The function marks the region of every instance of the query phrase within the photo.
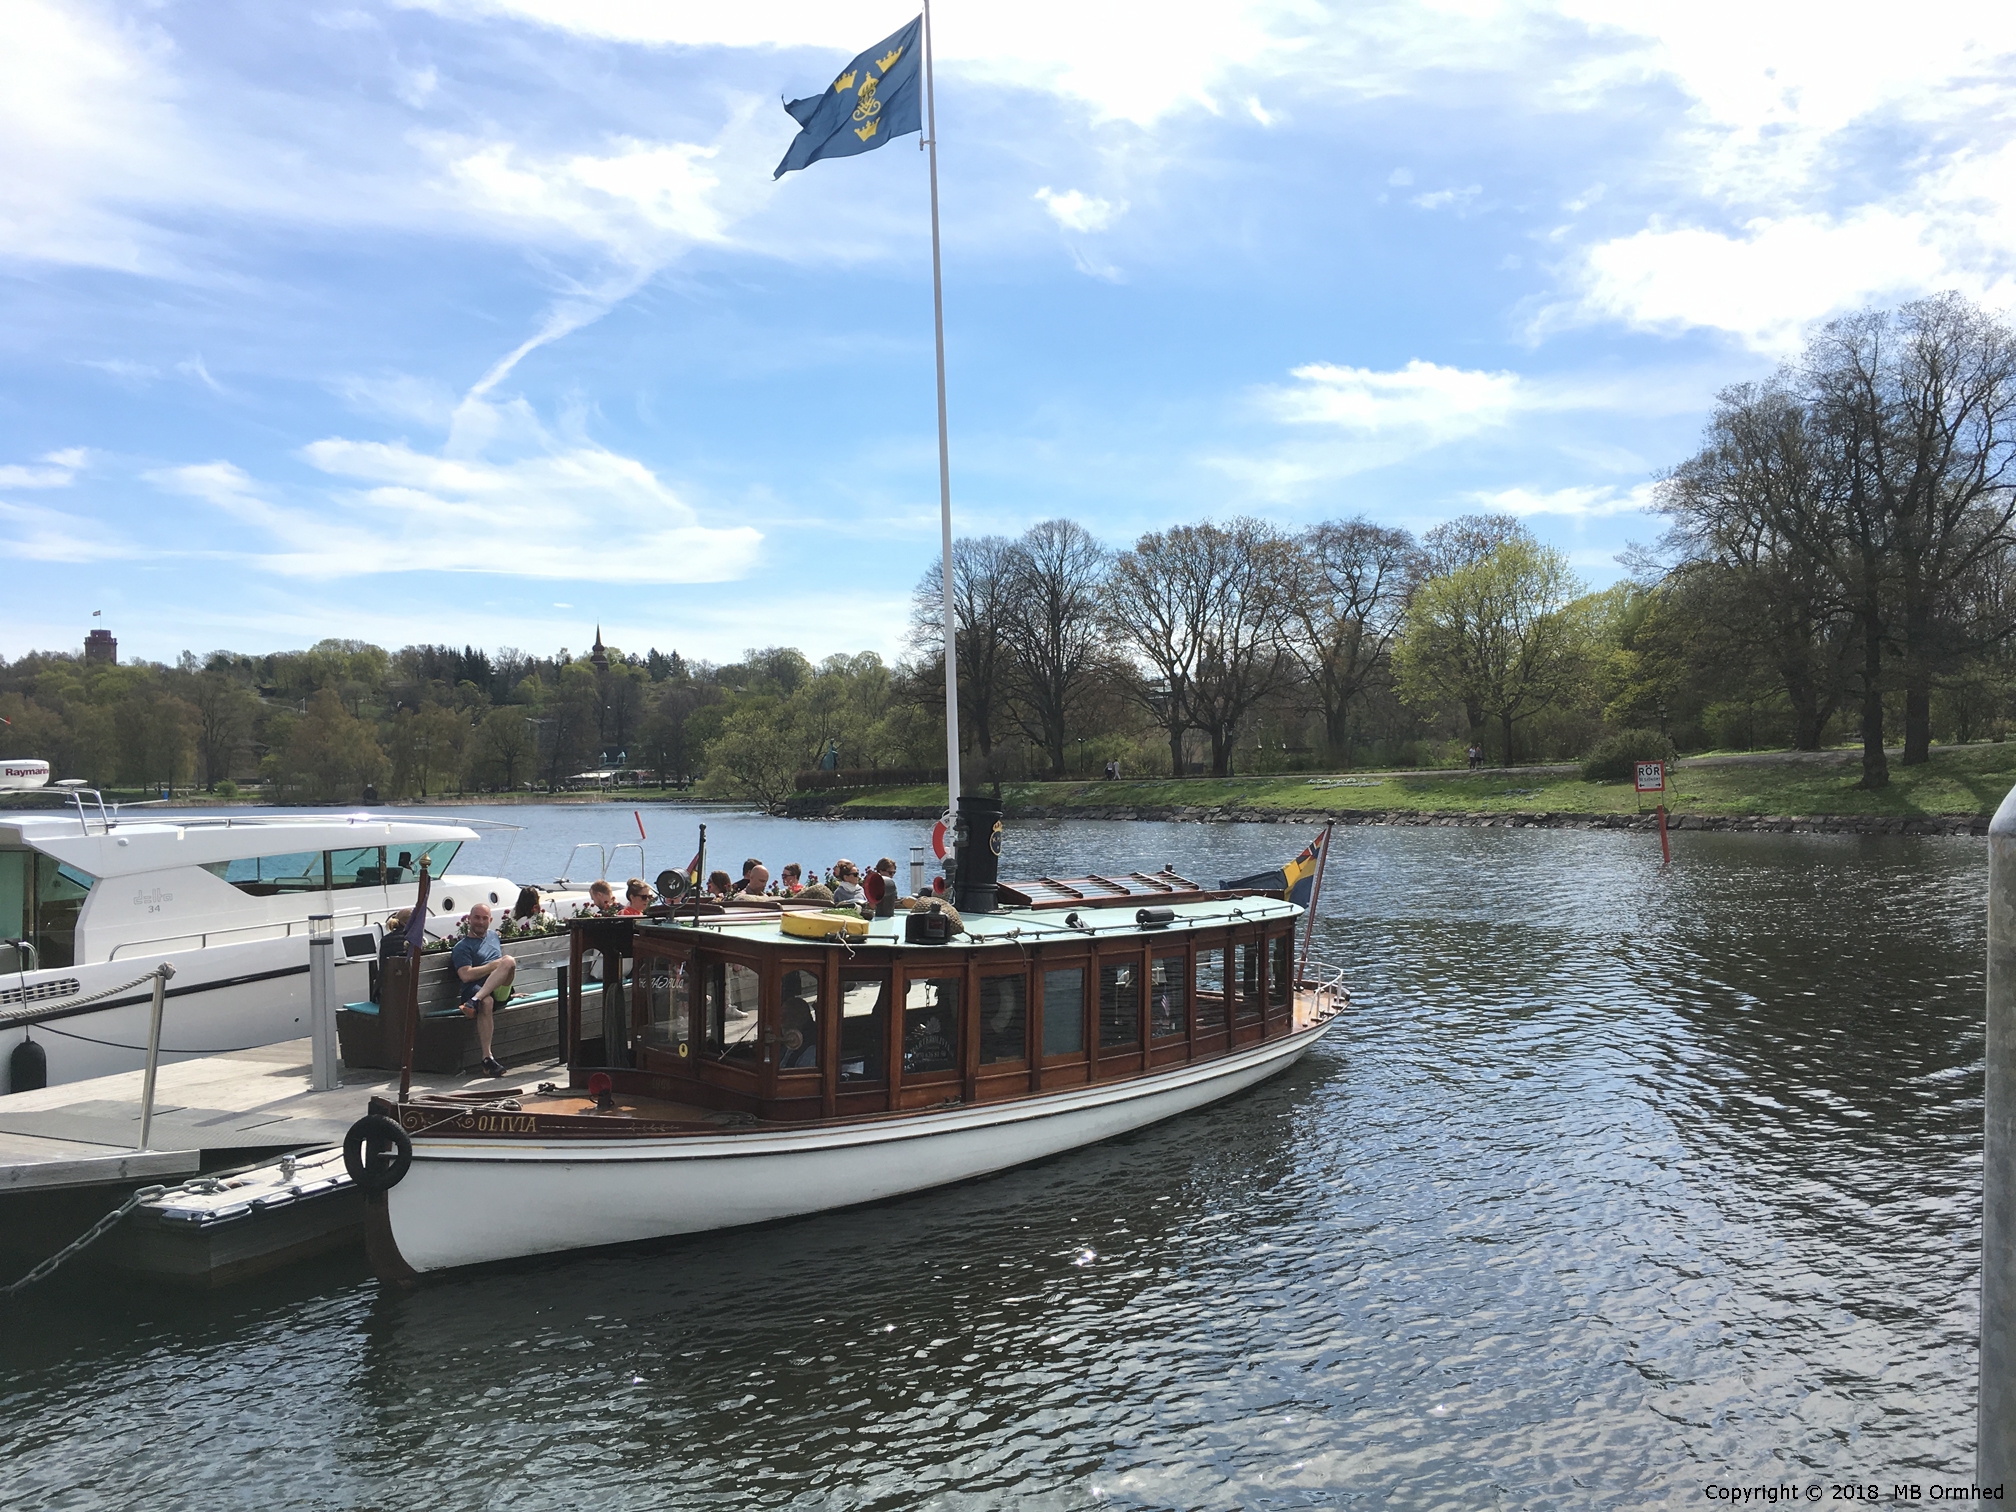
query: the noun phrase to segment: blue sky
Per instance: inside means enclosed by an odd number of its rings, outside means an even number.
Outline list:
[[[0,18],[0,655],[79,646],[97,608],[129,656],[300,646],[326,636],[581,649],[599,621],[611,643],[727,660],[749,645],[898,652],[911,588],[938,551],[927,197],[917,139],[771,181],[794,126],[781,107],[915,14],[902,1],[414,0],[382,5],[10,0]],[[1659,528],[1641,509],[1654,476],[1689,453],[1718,387],[1765,374],[1831,313],[1951,287],[2003,310],[2016,301],[2016,6],[1915,5],[1908,25],[1827,5],[1137,3],[948,0],[936,14],[955,528],[1004,534],[1065,513],[1117,547],[1163,524],[1251,512],[1289,526],[1357,512],[1416,530],[1481,507],[1518,511],[1595,586],[1616,578],[1615,552]]]

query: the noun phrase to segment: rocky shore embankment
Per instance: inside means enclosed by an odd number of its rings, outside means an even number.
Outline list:
[[[1361,825],[1655,831],[1656,814],[1598,814],[1539,811],[1426,812],[1410,810],[1267,810],[1239,806],[1201,807],[1166,805],[1043,805],[1011,806],[1007,817],[1016,820],[1068,819],[1264,823],[1311,826],[1334,822],[1341,826]],[[1990,816],[1738,815],[1668,814],[1668,830],[1750,833],[1840,833],[1874,835],[1986,835]],[[842,805],[829,801],[794,801],[788,809],[791,816],[894,820],[931,820],[938,816],[937,808],[908,805]]]

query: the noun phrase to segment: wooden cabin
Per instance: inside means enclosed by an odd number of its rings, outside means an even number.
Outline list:
[[[1304,910],[1277,897],[1211,891],[1168,873],[1002,883],[997,912],[965,916],[965,931],[944,945],[905,942],[906,913],[873,921],[866,938],[820,940],[785,935],[775,908],[572,921],[566,1031],[572,1087],[605,1070],[620,1094],[742,1114],[767,1122],[842,1119],[1015,1098],[1153,1074],[1291,1033],[1296,1027],[1296,932]],[[600,1007],[583,994],[584,967],[599,954]]]

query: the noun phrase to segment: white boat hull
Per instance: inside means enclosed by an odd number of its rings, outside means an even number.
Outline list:
[[[1109,1139],[1237,1093],[1292,1065],[1328,1030],[1333,1019],[1308,1029],[1199,1064],[1038,1097],[848,1126],[606,1141],[415,1139],[411,1170],[375,1205],[373,1249],[389,1241],[397,1256],[379,1254],[381,1269],[419,1274],[569,1250],[621,1244],[763,1222],[867,1203],[978,1177]]]

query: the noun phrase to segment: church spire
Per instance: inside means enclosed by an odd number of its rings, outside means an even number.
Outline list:
[[[590,659],[592,664],[598,672],[607,672],[609,665],[609,658],[603,643],[598,622]]]

